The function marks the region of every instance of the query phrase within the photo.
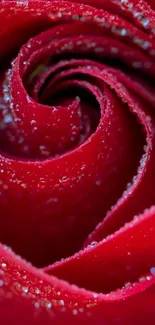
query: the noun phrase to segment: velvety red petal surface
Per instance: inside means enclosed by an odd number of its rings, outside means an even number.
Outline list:
[[[51,324],[121,325],[155,325],[155,193],[154,189],[155,175],[155,35],[155,8],[154,1],[105,0],[43,1],[34,0],[24,1],[0,0],[0,7],[0,151],[0,215],[1,219],[0,238],[0,321],[2,325]]]

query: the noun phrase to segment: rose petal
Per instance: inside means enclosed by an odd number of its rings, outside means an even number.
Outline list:
[[[1,228],[0,241],[9,245],[18,253],[39,266],[73,254],[82,247],[85,240],[85,248],[71,257],[41,270],[35,268],[17,256],[5,246],[0,245],[0,318],[3,324],[63,324],[114,324],[154,324],[155,311],[154,310],[155,298],[154,231],[155,208],[139,213],[155,204],[154,183],[155,174],[154,169],[155,158],[154,115],[155,98],[154,94],[155,52],[155,17],[153,1],[134,2],[110,0],[99,1],[89,0],[84,3],[80,1],[6,1],[1,3],[0,15],[2,28],[0,33],[1,57],[5,71],[1,73],[1,136],[2,140],[0,162],[1,170]],[[72,96],[66,89],[70,87],[75,90],[80,89],[81,98]],[[8,69],[8,62],[15,56],[12,67]],[[71,122],[75,126],[74,135],[71,129]],[[118,58],[124,63],[120,66]]]

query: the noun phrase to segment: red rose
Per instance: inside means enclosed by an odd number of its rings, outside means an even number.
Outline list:
[[[0,48],[1,68],[0,91],[0,211],[0,307],[0,325],[59,325],[63,324],[76,325],[155,325],[155,206],[155,118],[155,0],[99,0],[47,1],[41,0],[18,1],[0,0]]]

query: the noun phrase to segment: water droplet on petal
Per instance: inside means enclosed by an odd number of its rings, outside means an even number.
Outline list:
[[[153,275],[155,275],[155,267],[151,267],[150,269],[150,273]]]

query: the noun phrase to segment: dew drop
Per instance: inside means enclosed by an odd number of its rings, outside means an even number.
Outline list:
[[[87,249],[89,249],[94,247],[99,243],[95,241],[91,242],[86,248]]]
[[[60,180],[61,183],[64,183],[70,180],[69,179],[67,176],[63,176]]]
[[[28,287],[22,287],[22,291],[25,293],[29,292],[28,291]]]
[[[49,310],[52,306],[52,303],[51,302],[47,302],[46,305],[46,306]]]
[[[59,303],[59,305],[64,306],[65,305],[64,300],[60,300]]]
[[[127,34],[126,28],[125,30],[124,27],[121,31],[121,35],[124,36]]]
[[[39,308],[40,306],[39,302],[35,302],[35,304],[34,304],[36,308]]]
[[[17,282],[16,283],[15,281],[14,286],[16,289],[16,290],[20,291],[21,289],[21,284]]]
[[[7,114],[4,118],[4,123],[8,123],[12,122],[12,116],[9,114]]]
[[[132,283],[128,282],[126,283],[125,283],[124,287],[127,288],[131,286],[131,284]]]
[[[96,294],[93,294],[93,297],[94,299],[98,297],[98,294],[94,293]]]
[[[40,290],[37,288],[36,287],[35,292],[36,294],[40,294]]]
[[[79,312],[83,313],[84,312],[84,308],[79,308]]]
[[[75,309],[72,311],[73,315],[77,315],[78,313],[79,312]]]
[[[7,264],[5,263],[3,263],[1,264],[2,268],[6,268],[7,266]]]
[[[153,275],[155,275],[155,267],[151,267],[150,269],[150,273]]]

